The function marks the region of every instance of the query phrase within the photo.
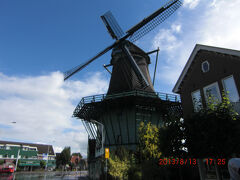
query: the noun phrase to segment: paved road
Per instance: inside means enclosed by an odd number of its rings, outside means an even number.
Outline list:
[[[45,172],[19,172],[11,174],[0,174],[0,179],[3,180],[58,180],[62,179],[67,180],[87,180],[87,171],[82,171],[81,174],[78,170],[78,172],[74,171],[76,172]]]

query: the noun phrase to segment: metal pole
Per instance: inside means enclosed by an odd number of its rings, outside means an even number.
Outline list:
[[[107,158],[106,161],[106,173],[105,180],[107,180]]]
[[[158,60],[158,55],[160,48],[159,50],[159,46],[157,50],[156,60],[154,72],[153,81],[153,87],[154,85],[155,79],[156,71]]]
[[[45,172],[47,170],[48,158],[49,149],[49,145],[48,145],[47,158],[45,169]]]
[[[15,172],[17,169],[18,162],[20,151],[21,146],[18,151],[18,152],[16,161]]]

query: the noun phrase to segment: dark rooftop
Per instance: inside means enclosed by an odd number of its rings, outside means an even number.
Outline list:
[[[52,145],[43,144],[29,143],[21,142],[5,141],[1,141],[0,139],[0,144],[4,144],[19,145],[25,145],[35,147],[37,147],[38,151],[38,154],[44,154],[49,153],[49,155],[55,155],[54,152]]]

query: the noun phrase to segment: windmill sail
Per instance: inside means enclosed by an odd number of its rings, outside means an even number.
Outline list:
[[[109,10],[107,13],[106,13],[102,16],[101,17],[105,25],[113,39],[117,39],[117,40],[124,36],[124,32],[123,31],[112,14]]]
[[[127,31],[127,35],[128,33],[130,35],[129,40],[132,42],[134,42],[142,37],[152,30],[157,26],[160,24],[177,10],[182,4],[183,3],[179,0],[170,0],[169,2],[165,4],[165,5],[149,16],[133,27]]]
[[[125,40],[129,38],[130,41],[133,42],[137,40],[152,30],[158,25],[161,23],[178,9],[182,4],[183,3],[179,0],[171,0],[158,10],[130,29],[125,34],[120,27],[110,11],[106,13],[102,16],[101,17],[112,38],[113,38],[119,41],[117,41],[110,46],[106,48],[102,51],[89,60],[82,64],[64,73],[64,80],[68,79],[70,77],[74,74],[81,70],[96,59],[104,54],[113,48],[118,46],[120,45],[127,55],[127,59],[128,59],[141,85],[146,88],[149,84],[146,76],[141,71],[141,70],[136,63],[135,63],[129,50],[124,46]]]
[[[65,72],[64,75],[64,80],[68,79],[70,77],[74,74],[86,67],[86,66],[95,60],[99,57],[101,56],[110,50],[114,47],[115,43],[109,46],[89,60],[75,67],[70,70]]]

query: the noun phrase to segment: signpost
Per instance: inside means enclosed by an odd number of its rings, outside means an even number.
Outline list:
[[[105,148],[105,159],[108,159],[109,157],[109,148]]]
[[[109,148],[105,148],[105,153],[106,165],[105,170],[106,174],[105,179],[107,180],[107,161],[109,158]]]

